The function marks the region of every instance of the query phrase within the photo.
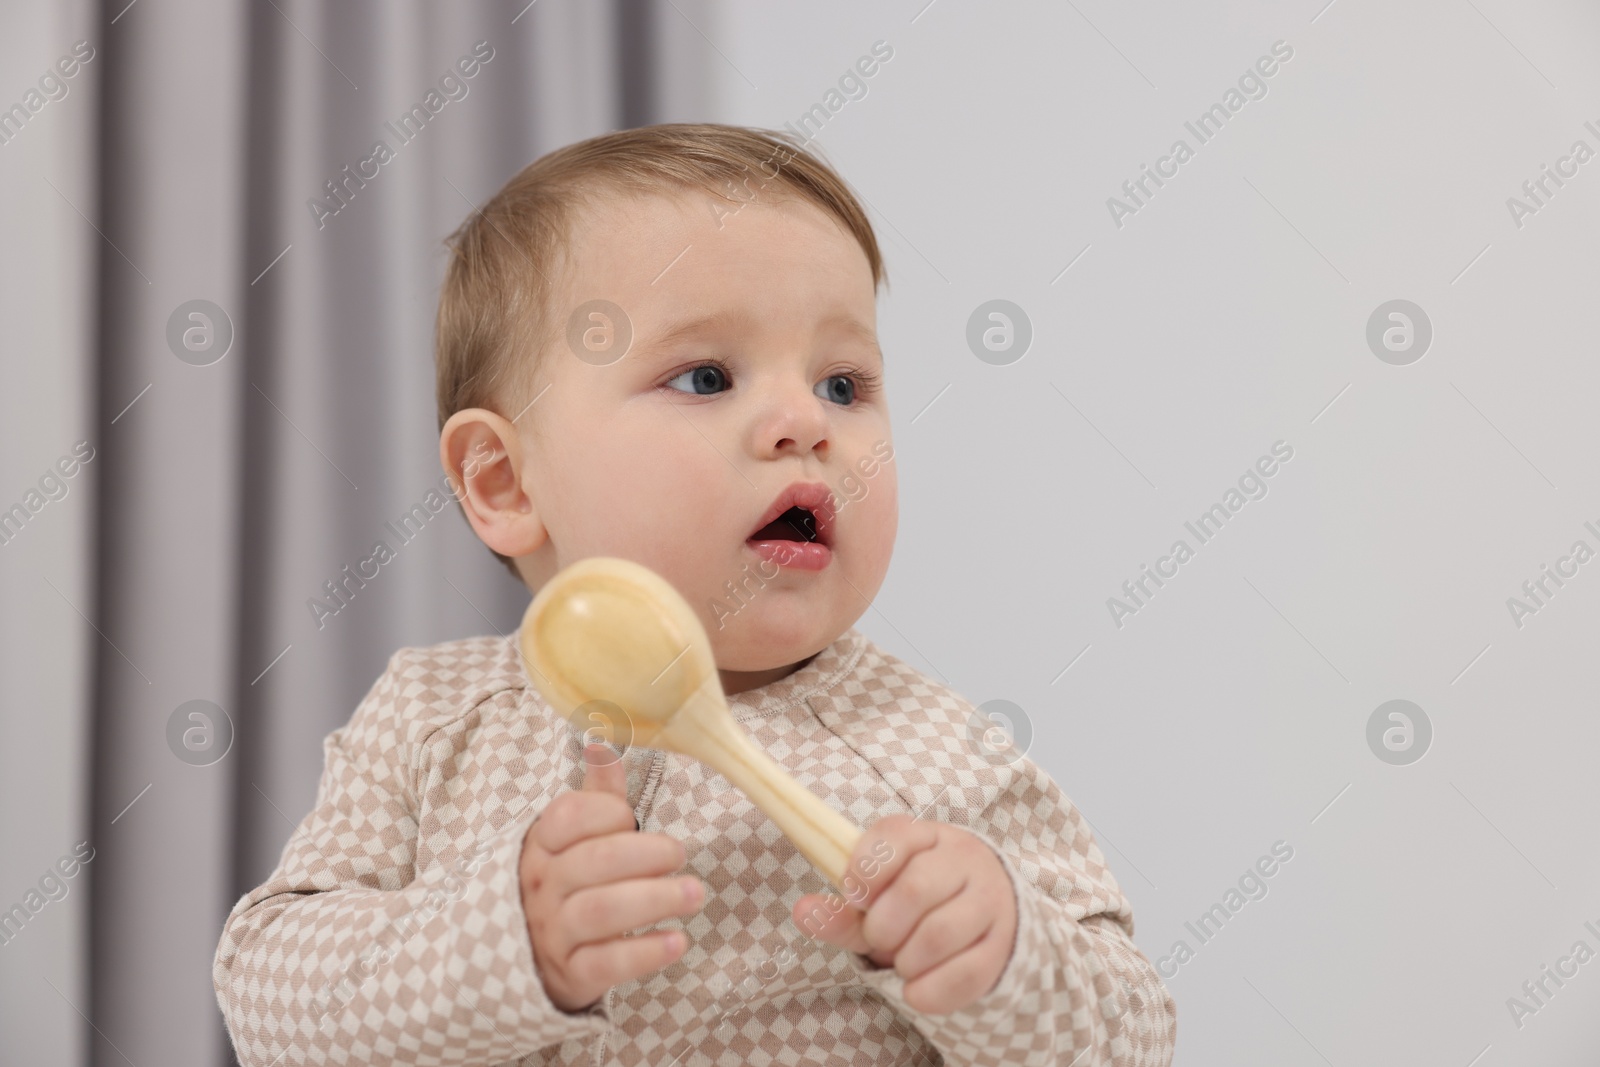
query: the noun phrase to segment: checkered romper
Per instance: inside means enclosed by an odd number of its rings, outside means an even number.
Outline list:
[[[513,636],[469,638],[397,652],[347,723],[324,739],[325,765],[314,807],[290,838],[271,877],[237,902],[226,920],[214,962],[214,988],[238,1057],[245,1067],[303,1064],[554,1065],[1030,1065],[1148,1067],[1170,1064],[1176,1033],[1174,1001],[1132,939],[1132,912],[1084,819],[1061,789],[1024,754],[993,746],[973,705],[879,648],[853,627],[788,678],[730,697],[731,711],[752,740],[809,789],[863,828],[895,812],[971,830],[996,851],[1011,879],[1018,908],[1017,940],[997,987],[967,1009],[937,1016],[907,1006],[900,975],[852,952],[805,936],[790,917],[797,897],[830,887],[771,822],[719,774],[687,756],[639,748],[624,751],[629,797],[642,829],[680,839],[708,894],[700,911],[647,928],[686,930],[688,950],[666,968],[617,986],[588,1010],[566,1013],[550,1002],[534,962],[517,881],[521,842],[531,822],[557,794],[582,786],[582,734],[552,712],[525,678]]]

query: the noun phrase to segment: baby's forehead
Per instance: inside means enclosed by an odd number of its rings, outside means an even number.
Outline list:
[[[796,192],[773,184],[739,196],[739,188],[732,186],[720,194],[711,187],[666,185],[635,188],[612,188],[606,185],[588,192],[572,205],[567,237],[573,245],[605,239],[636,238],[648,231],[722,230],[746,211],[759,208],[761,216],[807,217],[824,221],[829,215],[822,207]]]
[[[565,333],[568,347],[597,337],[609,341],[627,335],[629,349],[671,350],[698,342],[748,340],[764,334],[790,340],[803,335],[822,343],[855,348],[859,339],[876,351],[876,290],[869,260],[855,237],[824,209],[798,195],[739,204],[698,186],[587,191],[575,215],[560,258],[560,277],[550,277],[557,296],[547,307],[553,342]]]
[[[752,269],[775,274],[804,268],[837,277],[840,258],[860,259],[860,276],[875,296],[868,258],[853,236],[820,206],[800,196],[763,195],[760,201],[739,202],[698,187],[588,194],[569,219],[559,263],[575,298],[586,299],[579,290],[596,285],[624,284],[644,291],[679,288],[723,274],[722,283],[749,282]]]

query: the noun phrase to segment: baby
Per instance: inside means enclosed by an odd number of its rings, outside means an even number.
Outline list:
[[[399,650],[346,725],[327,737],[319,797],[268,880],[233,907],[218,948],[213,981],[240,1063],[779,1064],[1168,1065],[1176,1033],[1174,1002],[1132,939],[1132,912],[1083,818],[1058,786],[962,697],[882,650],[854,628],[885,579],[897,527],[896,473],[875,302],[885,271],[870,223],[844,181],[792,136],[722,125],[678,124],[620,131],[556,150],[524,169],[453,235],[436,336],[441,459],[471,528],[531,592],[572,561],[598,555],[632,558],[664,576],[700,614],[738,725],[801,783],[864,829],[840,896],[751,802],[698,760],[627,745],[626,717],[602,716],[580,735],[529,686],[514,633]]]

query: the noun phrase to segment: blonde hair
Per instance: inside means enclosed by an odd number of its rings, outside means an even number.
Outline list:
[[[856,197],[836,172],[792,133],[710,123],[671,123],[617,131],[564,146],[528,164],[444,240],[452,253],[441,287],[435,335],[437,413],[440,430],[454,412],[480,406],[508,418],[533,380],[538,354],[564,331],[564,317],[554,306],[555,280],[570,260],[572,232],[580,207],[603,208],[603,194],[641,195],[699,188],[741,205],[761,196],[769,184],[819,207],[840,221],[866,254],[876,289],[888,281],[872,226]],[[515,575],[520,576],[511,557],[492,552]]]

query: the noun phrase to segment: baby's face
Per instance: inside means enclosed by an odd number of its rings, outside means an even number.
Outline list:
[[[828,213],[804,201],[775,199],[770,183],[743,208],[701,191],[611,201],[579,222],[560,312],[564,319],[589,300],[607,300],[620,308],[626,323],[586,317],[588,347],[561,339],[542,355],[533,406],[516,421],[525,454],[521,483],[548,538],[524,563],[536,587],[563,566],[594,555],[618,556],[640,562],[667,578],[701,616],[728,693],[776,680],[854,624],[879,589],[889,563],[897,526],[897,487],[870,268],[863,249]],[[814,516],[757,533],[797,482]],[[631,344],[619,359],[605,331],[632,327]]]

